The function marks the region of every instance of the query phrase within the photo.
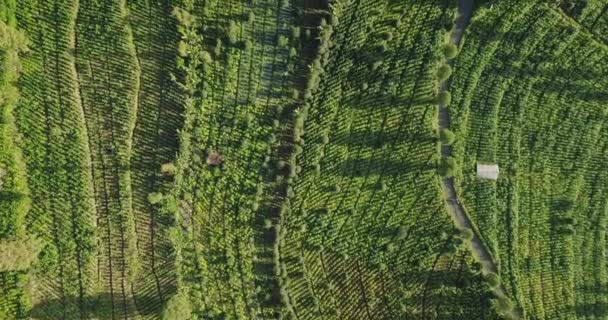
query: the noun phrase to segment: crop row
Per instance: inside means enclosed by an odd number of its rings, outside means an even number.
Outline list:
[[[273,232],[271,220],[277,209],[273,191],[279,182],[272,173],[278,162],[276,152],[284,121],[288,116],[286,108],[293,102],[291,75],[294,69],[291,51],[297,52],[297,33],[293,30],[294,8],[274,1],[264,1],[253,6],[235,1],[225,2],[206,2],[196,13],[186,6],[176,11],[182,35],[181,51],[188,59],[181,64],[185,74],[183,86],[196,109],[187,110],[176,179],[180,226],[189,235],[179,240],[178,250],[183,256],[180,268],[180,284],[189,292],[197,314],[235,316],[275,316],[282,310],[278,301],[278,287],[273,275]],[[200,34],[197,26],[203,20],[206,27]]]
[[[136,226],[139,270],[133,281],[133,290],[135,294],[135,304],[141,315],[158,315],[166,301],[174,291],[175,281],[175,269],[168,232],[168,226],[173,217],[169,216],[159,207],[148,202],[148,194],[167,191],[171,183],[172,165],[177,149],[177,130],[181,127],[182,97],[171,75],[175,74],[178,42],[177,21],[171,16],[173,8],[170,1],[153,2],[145,1],[128,1],[128,17],[132,31],[133,43],[139,67],[139,89],[137,99],[137,114],[133,130],[130,160],[132,201],[133,214]]]
[[[411,279],[407,285],[400,282],[400,278],[407,279],[411,270],[430,270],[442,244],[432,236],[451,230],[451,223],[441,204],[434,171],[436,148],[430,124],[433,118],[434,74],[433,63],[436,59],[443,27],[451,16],[434,3],[394,4],[361,1],[351,7],[339,2],[334,3],[328,23],[334,30],[328,44],[327,62],[321,62],[319,88],[313,93],[309,110],[305,115],[303,145],[296,164],[301,170],[293,186],[292,205],[283,224],[285,236],[281,249],[283,276],[294,317],[303,319],[344,317],[349,318],[386,318],[425,313],[419,299],[423,295],[424,279]],[[406,294],[413,298],[401,303],[395,298]]]
[[[525,314],[537,318],[551,318],[561,314],[574,317],[599,313],[600,300],[589,303],[592,307],[580,307],[582,293],[588,298],[594,296],[581,291],[592,281],[587,275],[599,273],[598,269],[589,270],[584,275],[585,258],[575,253],[581,227],[577,222],[586,217],[584,201],[602,187],[601,183],[588,184],[582,176],[586,176],[592,156],[603,147],[593,145],[598,139],[605,116],[600,107],[602,95],[597,93],[600,76],[597,70],[600,59],[605,59],[606,51],[600,48],[585,30],[579,30],[551,6],[530,4],[525,10],[505,4],[499,10],[482,10],[470,28],[470,34],[457,62],[453,87],[454,124],[457,137],[456,153],[463,165],[457,180],[466,205],[486,240],[499,259],[507,288],[513,295]],[[497,182],[482,182],[474,177],[476,161],[498,163],[502,174]],[[503,31],[498,34],[486,32],[493,23]],[[588,246],[605,240],[599,235],[588,240]],[[497,11],[505,14],[499,19],[494,16]]]
[[[35,271],[35,281],[39,287],[32,299],[34,303],[34,312],[50,317],[62,317],[87,314],[86,297],[93,284],[93,257],[95,250],[91,195],[88,151],[86,147],[86,132],[78,95],[74,62],[71,52],[74,46],[74,25],[76,18],[75,6],[70,3],[58,2],[34,1],[18,3],[17,12],[19,25],[29,36],[31,52],[23,61],[23,73],[19,83],[22,97],[17,112],[17,123],[21,134],[28,137],[23,144],[24,157],[28,167],[28,180],[32,201],[32,207],[28,215],[28,231],[44,240],[47,244],[42,253],[39,267]]]

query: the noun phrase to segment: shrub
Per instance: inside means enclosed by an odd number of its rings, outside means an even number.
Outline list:
[[[163,194],[158,192],[153,192],[155,193],[149,193],[147,197],[148,202],[153,205],[156,204],[160,203],[163,199]]]
[[[165,175],[174,175],[176,172],[176,167],[174,163],[170,162],[169,163],[165,163],[161,165],[161,173]]]
[[[448,59],[452,59],[456,57],[458,53],[458,49],[454,44],[450,43],[445,45],[444,44],[443,51],[442,49],[445,58]]]
[[[277,42],[279,47],[286,47],[288,45],[289,41],[289,39],[282,35],[279,35]]]
[[[461,231],[462,238],[469,241],[472,240],[474,235],[472,230],[470,229],[466,229]]]
[[[456,163],[454,159],[450,157],[442,159],[438,169],[438,173],[442,176],[447,177],[451,177],[453,176],[456,169]]]
[[[222,49],[222,40],[217,38],[216,43],[214,50],[214,53],[216,57],[221,55]]]
[[[182,40],[180,40],[178,44],[178,52],[181,57],[186,57],[188,54],[188,47],[186,43]]]
[[[437,71],[437,76],[440,81],[444,81],[448,79],[451,75],[452,74],[452,70],[451,66],[447,64],[444,64],[440,66]]]
[[[446,91],[443,91],[439,93],[437,97],[437,102],[439,105],[446,106],[450,105],[451,101],[451,96],[450,92]]]
[[[230,44],[234,44],[237,42],[238,34],[238,28],[235,22],[234,21],[230,21],[229,24],[227,31],[227,37]]]
[[[255,20],[255,16],[254,11],[253,13],[252,11],[248,13],[247,19],[247,23],[252,24]]]
[[[271,229],[273,227],[273,223],[271,219],[264,219],[264,228],[267,229]]]
[[[441,129],[440,132],[439,136],[441,143],[447,145],[451,145],[455,140],[455,136],[453,132],[451,130],[447,129]]]
[[[296,39],[300,38],[301,34],[301,30],[300,27],[294,26],[292,26],[292,36],[295,40]]]

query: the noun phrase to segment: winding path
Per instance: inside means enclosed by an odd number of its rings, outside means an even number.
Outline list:
[[[488,248],[480,237],[467,213],[459,200],[455,189],[454,178],[445,176],[442,180],[442,188],[447,210],[459,230],[464,230],[468,229],[473,232],[473,236],[471,240],[471,249],[476,260],[482,265],[484,269],[498,274],[498,268]],[[459,0],[458,7],[458,16],[456,20],[450,41],[458,47],[463,35],[472,15],[474,0]],[[438,125],[440,129],[450,129],[450,118],[448,108],[444,105],[439,105]],[[441,150],[442,158],[446,158],[452,155],[452,145],[442,145]],[[497,296],[507,296],[505,287],[502,284],[494,290]],[[451,78],[439,84],[442,92],[449,89],[451,82]],[[453,65],[453,60],[449,60],[448,64]]]

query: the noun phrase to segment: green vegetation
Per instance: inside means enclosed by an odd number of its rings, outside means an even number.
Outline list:
[[[27,270],[37,259],[37,257],[41,249],[41,244],[39,240],[32,238],[5,238],[0,241],[0,272]]]
[[[467,1],[309,0],[0,0],[0,319],[500,319],[598,319],[608,317],[606,250],[608,170],[608,92],[608,0],[570,1],[475,1],[475,11],[467,12]],[[477,179],[476,164],[499,164],[498,181]]]
[[[605,165],[606,161],[605,144],[607,133],[605,128],[608,78],[605,69],[601,67],[608,58],[608,48],[602,39],[565,15],[561,9],[538,1],[495,2],[493,9],[480,8],[469,27],[464,45],[455,61],[452,88],[452,129],[458,137],[454,144],[454,156],[463,167],[455,178],[465,204],[482,237],[500,264],[500,276],[517,309],[533,318],[544,319],[558,318],[579,319],[605,318],[606,292],[598,289],[608,283],[603,252],[605,246],[606,204],[603,191],[607,185]],[[475,179],[475,166],[477,162],[499,163],[500,175],[496,183]],[[585,11],[606,6],[606,1],[590,1]],[[590,17],[582,15],[576,19],[589,22]]]
[[[447,129],[441,129],[439,133],[439,138],[442,144],[449,145],[453,144],[455,140],[455,135],[451,130]]]

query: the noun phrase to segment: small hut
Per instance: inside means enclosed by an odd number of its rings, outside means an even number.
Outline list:
[[[497,180],[499,173],[499,168],[497,164],[489,164],[477,163],[477,178],[482,179]]]

